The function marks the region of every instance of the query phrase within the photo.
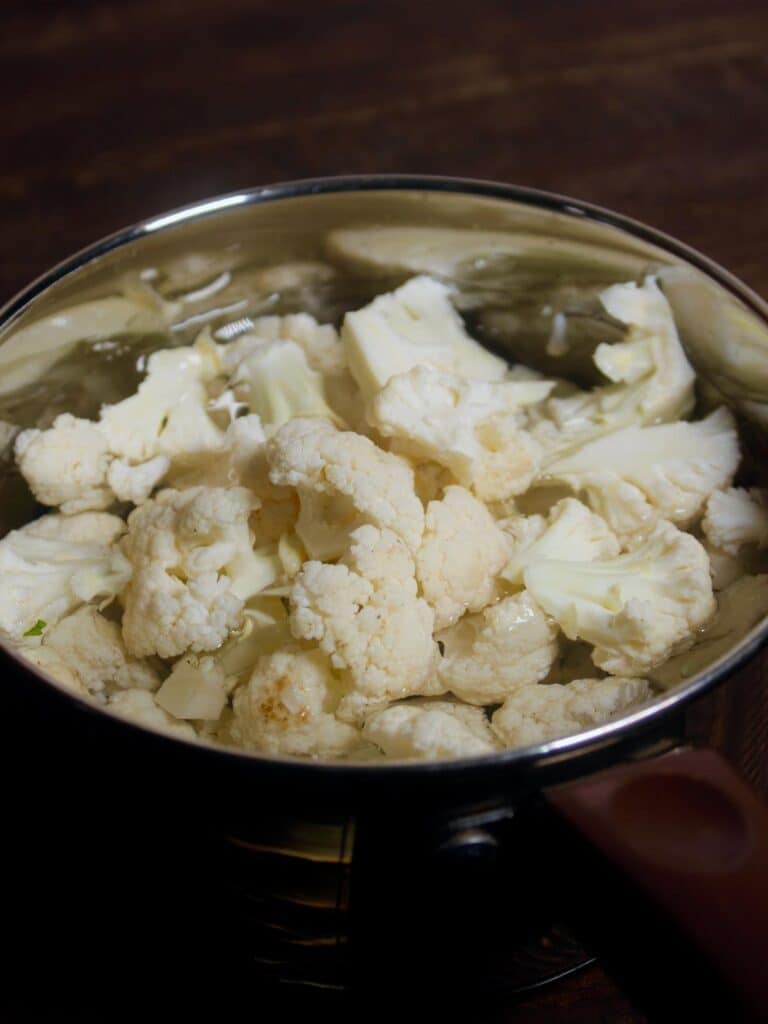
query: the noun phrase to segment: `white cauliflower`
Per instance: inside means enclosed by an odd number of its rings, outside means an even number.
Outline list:
[[[148,500],[152,492],[167,474],[170,464],[170,460],[167,455],[159,455],[142,463],[132,464],[121,458],[113,458],[109,465],[107,473],[107,482],[115,497],[120,501],[126,501],[138,505]]]
[[[314,540],[314,528],[321,532],[323,557],[334,557],[329,551],[327,535],[322,532],[324,523],[337,532],[336,556],[345,548],[350,530],[362,523],[393,531],[402,539],[411,552],[415,552],[420,544],[424,526],[424,513],[422,505],[415,493],[413,468],[403,458],[381,450],[366,437],[350,432],[339,432],[326,420],[298,418],[284,425],[268,443],[267,454],[272,484],[297,488],[302,505],[309,501],[314,515],[300,518],[297,531],[308,552],[312,554],[319,549]],[[322,497],[319,506],[314,496]]]
[[[94,606],[84,606],[44,631],[41,647],[59,659],[68,674],[72,674],[90,694],[119,689],[139,689],[156,690],[160,684],[159,676],[152,666],[129,655],[126,650],[119,625],[105,618]],[[49,669],[56,677],[57,671]]]
[[[502,528],[509,538],[512,554],[501,574],[503,578],[514,584],[522,585],[524,571],[527,566],[546,560],[566,558],[570,561],[590,562],[618,556],[621,545],[604,520],[574,498],[565,498],[556,503],[547,516],[537,515],[513,517],[502,521]]]
[[[16,437],[15,452],[18,467],[38,501],[48,506],[60,506],[62,512],[69,514],[91,509],[104,509],[114,501],[114,494],[106,482],[110,459],[107,441],[97,424],[65,413],[58,416],[48,430],[32,428],[23,431]]]
[[[464,617],[457,624],[438,634],[437,639],[444,651],[438,667],[439,678],[445,689],[471,704],[486,705],[503,700],[518,687],[541,680],[547,675],[558,654],[557,631],[527,592],[505,598],[481,613]]]
[[[345,315],[341,335],[350,369],[367,402],[393,375],[405,373],[418,364],[470,378],[490,380],[503,378],[507,368],[505,361],[487,351],[467,334],[461,318],[449,301],[450,288],[426,275],[412,279],[392,293],[378,296],[368,306]]]
[[[695,644],[688,650],[671,658],[650,672],[649,676],[655,684],[666,689],[690,678],[711,665],[735,646],[754,627],[768,614],[768,575],[744,575],[717,594],[717,612],[709,624],[698,634]]]
[[[188,723],[180,721],[169,714],[158,705],[155,694],[143,689],[119,690],[108,699],[107,708],[120,716],[149,729],[184,739],[195,740],[197,736],[195,729]]]
[[[600,298],[606,312],[629,327],[627,341],[599,345],[594,354],[595,364],[612,383],[568,397],[551,399],[545,406],[550,420],[542,420],[535,431],[536,436],[551,455],[569,450],[606,433],[631,425],[648,425],[680,419],[691,410],[694,400],[693,386],[695,376],[681,346],[670,307],[653,276],[648,276],[641,287],[632,282],[614,285],[602,292]]]
[[[350,547],[337,565],[308,561],[294,580],[290,593],[290,625],[295,638],[316,642],[330,658],[333,668],[339,670],[350,687],[374,702],[419,694],[441,692],[434,689],[434,675],[438,650],[432,638],[434,615],[428,604],[417,593],[413,559],[400,539],[391,531],[363,525],[351,534]]]
[[[259,657],[269,654],[291,643],[292,639],[288,626],[286,610],[278,597],[259,597],[251,600],[245,609],[242,627],[230,636],[220,648],[209,654],[187,654],[178,660],[157,694],[158,703],[168,712],[178,718],[195,720],[198,727],[204,722],[215,726],[223,717],[228,697],[252,672]]]
[[[285,340],[295,342],[302,350],[311,369],[324,375],[333,376],[343,373],[346,368],[345,352],[336,329],[332,324],[319,324],[315,318],[305,313],[300,313],[281,316],[263,316],[256,318],[247,335],[238,338],[238,344],[243,342],[246,337],[253,337],[254,347],[265,340],[272,341]]]
[[[768,546],[768,490],[756,488],[730,488],[713,492],[707,503],[705,516],[702,522],[702,528],[706,537],[713,546],[731,555],[736,555],[742,546],[755,545],[761,549]]]
[[[555,384],[551,382],[531,382],[474,380],[450,375],[419,365],[406,372],[391,377],[386,385],[371,401],[367,418],[381,435],[392,438],[396,450],[420,460],[429,459],[448,468],[459,483],[474,490],[480,498],[490,501],[502,500],[528,489],[539,464],[542,449],[532,436],[520,427],[525,424],[520,410],[545,399]]]
[[[219,370],[218,358],[203,345],[157,351],[148,358],[146,375],[136,394],[112,406],[103,406],[98,423],[65,414],[59,415],[48,430],[29,429],[18,434],[14,448],[19,468],[39,502],[58,506],[66,514],[108,507],[115,499],[143,503],[168,471],[172,461],[182,464],[224,447],[225,435],[208,413],[209,398],[206,386]]]
[[[482,709],[448,701],[412,701],[393,705],[370,715],[366,720],[362,734],[389,757],[401,759],[416,758],[434,760],[445,758],[473,757],[491,753],[499,749]]]
[[[38,501],[45,505],[56,506],[65,514],[108,508],[116,499],[142,503],[168,470],[170,462],[167,456],[159,455],[145,462],[133,465],[126,460],[118,458],[110,451],[106,436],[98,423],[78,418],[66,413],[58,416],[49,429],[30,428],[18,434],[15,444],[15,456],[20,471]]]
[[[194,487],[184,491],[167,490],[130,513],[124,550],[134,569],[133,578],[124,595],[123,633],[128,651],[138,656],[154,654],[167,657],[216,649],[240,623],[243,601],[268,586],[282,571],[276,553],[254,551],[247,518],[257,501],[245,487],[219,488]]]
[[[652,695],[646,679],[611,677],[601,679],[589,678],[575,680],[566,685],[556,684],[526,686],[515,690],[492,716],[491,728],[506,746],[519,747],[542,743],[586,730],[604,723],[645,703]]]
[[[732,480],[740,459],[738,436],[733,418],[726,409],[720,409],[698,423],[678,422],[647,427],[628,427],[597,439],[549,464],[546,471],[549,479],[583,492],[591,505],[619,535],[630,535],[648,531],[661,518],[683,525],[689,524],[700,512],[709,495]]]
[[[421,545],[416,553],[416,574],[423,595],[435,612],[435,629],[441,629],[451,625],[468,610],[476,613],[490,603],[494,595],[496,577],[508,559],[509,551],[507,541],[484,505],[462,486],[447,486],[442,500],[430,502],[426,510],[425,529]]]
[[[196,486],[223,487],[238,485],[249,488],[256,497],[257,503],[251,514],[251,526],[259,544],[268,544],[277,541],[294,527],[299,510],[299,501],[293,488],[275,486],[269,479],[269,469],[266,457],[266,437],[258,415],[252,414],[235,418],[226,430],[224,450],[208,453],[180,472],[170,472],[170,482],[175,489],[185,489]]]
[[[82,604],[97,601],[102,605],[108,603],[122,590],[131,575],[131,566],[114,542],[125,527],[119,518],[103,513],[82,513],[69,517],[51,514],[7,534],[0,542],[0,574],[3,584],[0,594],[0,630],[16,641],[42,621],[43,627],[52,625]]]
[[[206,386],[220,371],[218,360],[202,345],[155,351],[147,360],[147,374],[134,395],[114,405],[102,407],[98,426],[106,438],[109,451],[133,464],[147,461],[159,455],[167,456],[171,461],[183,461],[224,447],[224,434],[208,413],[209,396]]]
[[[233,700],[233,716],[228,728],[229,737],[237,746],[270,754],[321,757],[337,757],[348,754],[361,745],[359,729],[337,719],[334,712],[344,691],[331,670],[326,656],[318,650],[303,650],[295,645],[259,658],[249,680],[236,691]]]
[[[263,343],[238,364],[232,379],[236,396],[246,402],[252,414],[258,415],[268,437],[289,420],[298,417],[324,417],[340,425],[339,418],[326,402],[323,379],[319,372],[310,369],[303,351],[294,341]]]
[[[524,572],[525,584],[540,606],[555,619],[569,639],[582,639],[595,646],[594,663],[613,675],[625,675],[648,671],[661,663],[694,636],[696,630],[705,624],[715,610],[707,556],[699,541],[666,522],[660,522],[649,536],[633,550],[614,559],[589,563],[561,560],[542,561],[528,566]]]

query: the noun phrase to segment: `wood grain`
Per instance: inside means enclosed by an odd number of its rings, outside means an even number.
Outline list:
[[[620,4],[591,0],[483,0],[452,2],[310,0],[132,0],[125,2],[4,0],[0,38],[0,89],[5,109],[0,167],[2,226],[0,301],[69,253],[137,219],[209,195],[271,181],[350,172],[411,172],[465,175],[542,187],[606,205],[676,235],[721,262],[762,294],[768,294],[768,59],[768,5],[762,0],[624,0]],[[595,967],[526,1001],[495,1008],[476,1021],[640,1024],[644,1019]]]

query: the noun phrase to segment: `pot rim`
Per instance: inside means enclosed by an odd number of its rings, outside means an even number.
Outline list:
[[[702,270],[768,323],[768,304],[735,276],[696,249],[641,222],[598,205],[544,190],[477,179],[434,175],[379,174],[309,178],[239,190],[200,201],[143,220],[107,236],[68,257],[30,283],[0,309],[0,329],[8,326],[52,285],[113,250],[175,226],[201,220],[235,208],[317,194],[374,191],[416,191],[453,193],[501,199],[601,223],[654,245]],[[511,769],[549,765],[610,746],[673,716],[731,676],[757,653],[768,639],[768,619],[755,625],[730,654],[721,658],[687,682],[632,713],[592,729],[552,741],[475,757],[430,762],[398,761],[375,762],[311,761],[285,756],[271,756],[225,747],[206,741],[183,739],[131,722],[72,692],[41,669],[34,668],[0,639],[0,660],[17,665],[26,678],[53,688],[77,706],[145,737],[148,732],[166,743],[232,760],[240,766],[281,766],[305,773],[352,782],[381,774],[384,769],[402,777],[497,767]]]

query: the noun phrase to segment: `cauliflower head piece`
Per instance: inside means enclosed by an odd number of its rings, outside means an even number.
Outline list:
[[[649,677],[655,685],[666,689],[676,685],[703,670],[725,654],[768,614],[768,574],[742,576],[723,589],[717,596],[717,610],[713,618],[698,635],[695,644],[689,649],[671,658],[649,672]]]
[[[485,705],[502,701],[518,687],[541,680],[548,674],[558,655],[557,630],[527,592],[506,597],[478,614],[467,615],[455,625],[439,633],[437,639],[444,651],[438,667],[438,676],[444,688],[470,704]]]
[[[265,341],[289,341],[299,346],[303,353],[310,368],[325,376],[338,376],[346,370],[346,360],[343,346],[336,328],[331,324],[321,324],[312,316],[306,313],[298,313],[281,316],[271,315],[258,317],[254,319],[252,328],[238,339],[241,352],[248,338],[253,348],[263,345]]]
[[[146,376],[135,394],[114,405],[102,407],[98,424],[107,441],[109,451],[135,464],[163,455],[174,461],[183,461],[224,447],[224,433],[209,414],[209,395],[206,387],[220,372],[219,362],[206,347],[195,345],[155,351],[148,359]]]
[[[58,416],[50,427],[44,430],[29,428],[16,435],[15,454],[18,467],[38,501],[48,506],[58,506],[64,514],[73,514],[84,511],[106,509],[116,500],[140,503],[146,499],[168,470],[170,462],[166,455],[160,455],[135,465],[114,455],[99,424],[64,413]]]
[[[713,492],[707,502],[705,515],[702,524],[703,533],[715,548],[735,556],[744,545],[754,545],[761,550],[768,546],[768,491],[760,488],[730,488]]]
[[[407,372],[395,375],[371,401],[367,418],[381,435],[392,438],[396,450],[420,460],[431,460],[448,468],[458,482],[471,489],[484,501],[503,500],[527,490],[538,468],[541,452],[538,442],[521,427],[524,422],[521,410],[546,398],[555,383],[546,381],[474,380],[443,373],[419,364]]]
[[[364,736],[391,758],[436,760],[446,758],[473,757],[495,752],[499,746],[490,728],[489,722],[483,709],[444,700],[414,700],[402,703],[397,703],[371,714],[366,720],[363,730]]]
[[[395,375],[405,373],[418,365],[429,366],[441,371],[475,379],[490,380],[502,378],[507,370],[506,362],[485,349],[467,334],[460,316],[450,302],[450,289],[444,284],[427,276],[417,276],[390,294],[380,295],[368,305],[345,316],[341,336],[349,367],[367,402]]]
[[[620,543],[603,518],[589,510],[584,504],[573,498],[564,498],[555,504],[547,517],[539,514],[502,519],[502,527],[508,538],[511,550],[511,557],[500,575],[510,583],[522,586],[526,567],[541,561],[563,558],[573,561],[589,562],[615,557],[620,553]]]
[[[296,639],[315,642],[330,659],[332,667],[340,672],[347,686],[373,702],[435,692],[434,677],[438,650],[433,638],[434,615],[427,602],[418,596],[413,559],[400,538],[392,532],[367,525],[352,532],[350,547],[337,565],[309,560],[295,578],[290,593],[290,627]]]
[[[97,602],[103,606],[121,592],[131,575],[131,565],[114,542],[126,528],[122,520],[106,513],[86,512],[71,516],[50,514],[8,534],[0,540],[0,573],[4,582],[0,595],[0,628],[10,639],[18,641],[40,621],[50,627],[84,603]]]
[[[143,689],[154,691],[160,686],[160,679],[154,667],[129,655],[125,647],[120,628],[116,623],[107,619],[93,606],[85,605],[45,630],[40,645],[46,663],[37,662],[55,677],[67,682],[73,676],[86,694],[112,693],[124,689]]]
[[[228,738],[239,747],[271,754],[318,757],[339,757],[350,754],[361,745],[360,730],[336,718],[335,712],[343,693],[343,687],[330,668],[327,656],[317,649],[304,650],[294,644],[259,658],[248,681],[236,690],[233,700],[233,716],[228,728]]]
[[[723,407],[696,424],[683,421],[646,427],[627,427],[593,441],[547,465],[547,478],[556,483],[563,483],[584,494],[591,507],[602,516],[616,533],[623,536],[646,532],[662,518],[686,526],[698,515],[712,492],[727,485],[737,469],[740,457],[737,431],[732,415]]]
[[[424,509],[415,492],[413,469],[405,459],[380,449],[368,438],[352,432],[338,430],[326,420],[297,418],[284,425],[268,443],[266,452],[272,484],[297,488],[301,505],[310,510],[298,519],[297,532],[310,555],[325,558],[337,557],[343,552],[353,529],[363,523],[390,530],[399,536],[411,552],[415,552],[420,544],[424,526]]]
[[[641,678],[608,677],[600,679],[592,678],[579,679],[566,684],[529,685],[515,690],[494,713],[491,720],[491,728],[505,746],[520,747],[541,743],[567,736],[602,724],[640,706],[650,698],[651,692],[648,682]]]
[[[439,630],[450,626],[467,611],[478,612],[491,602],[495,594],[496,578],[509,556],[508,543],[485,506],[463,487],[453,485],[446,488],[442,500],[430,502],[427,506],[423,539],[415,557],[416,573],[422,594],[435,613],[435,628]]]
[[[635,549],[614,559],[588,563],[562,560],[544,561],[529,565],[523,572],[526,587],[546,613],[554,618],[569,639],[581,639],[594,645],[593,662],[601,668],[617,676],[648,671],[668,658],[683,644],[691,641],[696,631],[708,621],[715,609],[707,555],[700,542],[663,520]]]
[[[153,352],[147,362],[147,373],[136,394],[114,405],[102,407],[98,422],[83,420],[66,413],[57,417],[49,429],[29,428],[16,437],[15,453],[19,469],[40,502],[59,507],[66,514],[107,508],[116,500],[143,503],[168,472],[172,462],[183,464],[225,447],[225,435],[209,414],[209,396],[206,386],[215,376],[220,365],[205,346],[197,345]]]
[[[186,653],[210,651],[220,646],[231,632],[240,627],[243,602],[272,583],[282,570],[276,553],[254,550],[248,520],[257,499],[246,488],[209,488],[200,486],[181,491],[167,489],[132,512],[128,520],[128,534],[122,547],[133,568],[133,577],[124,594],[123,633],[128,651],[137,656],[156,654],[168,658]]]
[[[600,297],[604,310],[627,327],[627,341],[599,345],[593,357],[597,367],[612,383],[572,396],[552,399],[545,405],[549,419],[540,420],[534,433],[552,458],[603,434],[628,426],[652,424],[680,419],[690,412],[694,402],[693,388],[695,376],[681,345],[670,306],[653,276],[648,276],[640,287],[633,282],[614,285],[602,292]]]
[[[310,368],[303,350],[294,341],[278,341],[259,344],[250,355],[239,363],[232,378],[235,394],[248,404],[251,414],[258,415],[267,435],[271,436],[279,427],[296,417],[323,417],[341,426],[340,419],[327,403],[322,374]]]

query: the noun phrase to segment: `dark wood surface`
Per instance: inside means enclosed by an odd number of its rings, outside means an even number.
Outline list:
[[[724,264],[764,296],[768,293],[768,60],[768,4],[763,0],[622,0],[544,0],[451,2],[258,0],[129,0],[125,2],[3,0],[0,39],[0,85],[4,106],[0,185],[3,233],[0,261],[0,301],[75,249],[138,218],[213,194],[271,181],[338,173],[395,171],[465,175],[547,188],[615,208],[683,239]],[[522,1002],[477,1012],[476,1021],[640,1024],[644,1020],[597,967]]]

